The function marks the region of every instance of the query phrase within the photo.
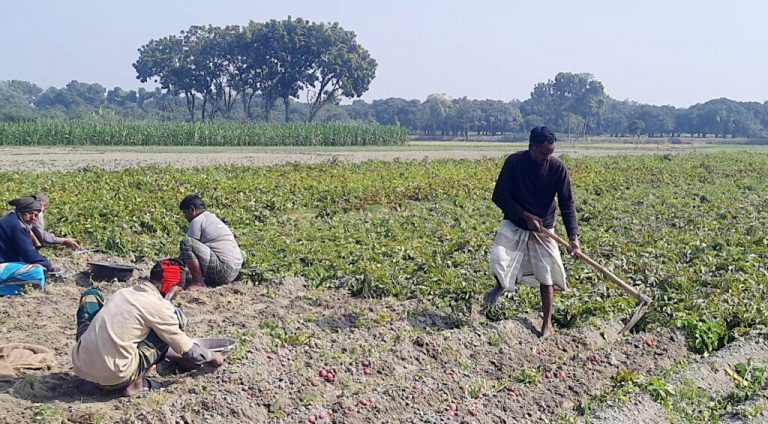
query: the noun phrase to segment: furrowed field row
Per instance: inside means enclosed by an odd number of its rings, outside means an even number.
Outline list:
[[[126,122],[104,123],[52,121],[0,123],[0,145],[13,146],[77,146],[82,145],[105,146],[215,146],[219,147],[238,146],[353,146],[402,145],[407,140],[408,130],[399,127],[356,124],[259,124],[221,123],[190,124],[178,123],[136,123]]]
[[[488,269],[488,251],[502,215],[489,199],[501,161],[370,162],[359,164],[288,165],[269,167],[217,167],[179,170],[154,167],[111,172],[90,168],[77,171],[37,174],[25,172],[2,173],[2,199],[45,189],[54,201],[46,221],[58,233],[74,236],[89,246],[98,246],[127,259],[157,258],[175,255],[186,224],[176,206],[185,193],[200,192],[213,211],[229,223],[246,254],[247,279],[255,283],[285,276],[302,276],[315,286],[342,287],[359,296],[427,297],[459,314],[466,314],[493,282]],[[676,327],[688,330],[694,350],[710,351],[747,332],[763,330],[768,322],[768,305],[762,301],[768,294],[768,241],[765,234],[768,223],[768,155],[741,153],[663,157],[565,158],[572,172],[585,251],[654,299],[654,306],[639,328]],[[635,302],[587,267],[566,259],[571,290],[557,298],[556,319],[562,327],[627,313]],[[499,319],[538,307],[538,292],[521,288],[513,301],[506,301],[488,316]]]

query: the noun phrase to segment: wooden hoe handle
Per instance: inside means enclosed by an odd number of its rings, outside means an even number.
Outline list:
[[[651,299],[638,291],[626,283],[615,275],[609,270],[595,261],[584,253],[580,251],[574,255],[601,273],[616,284],[622,289],[632,295],[643,303],[647,305],[651,303]],[[541,232],[545,234],[557,241],[561,245],[565,247],[569,246],[568,242],[553,232],[545,231]]]

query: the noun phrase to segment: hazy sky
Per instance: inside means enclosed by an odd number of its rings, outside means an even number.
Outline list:
[[[590,72],[603,82],[610,97],[647,103],[686,106],[719,97],[760,102],[768,100],[768,34],[768,1],[590,0],[534,1],[492,0],[334,0],[218,0],[140,0],[122,1],[98,0],[3,0],[0,4],[0,80],[20,79],[58,88],[73,79],[133,89],[140,86],[131,64],[137,59],[137,49],[151,39],[176,34],[192,25],[246,24],[251,20],[285,19],[289,15],[315,21],[335,21],[358,35],[358,40],[379,63],[377,75],[364,99],[395,97],[425,99],[430,93],[445,93],[453,97],[488,98],[506,100],[528,98],[535,83],[551,79],[559,71]]]

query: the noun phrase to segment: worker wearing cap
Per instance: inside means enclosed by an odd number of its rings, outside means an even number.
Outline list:
[[[48,259],[37,251],[29,228],[34,223],[42,209],[42,203],[32,195],[11,200],[9,204],[14,206],[14,210],[4,216],[0,221],[0,295],[12,295],[21,293],[27,285],[40,289],[44,288],[46,279],[46,271],[53,272],[59,271]]]

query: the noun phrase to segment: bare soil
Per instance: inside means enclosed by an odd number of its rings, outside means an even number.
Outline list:
[[[138,399],[123,398],[117,393],[104,392],[72,374],[70,354],[75,334],[74,316],[80,292],[90,283],[84,270],[88,260],[118,260],[97,254],[86,257],[58,251],[70,275],[50,284],[44,292],[0,299],[0,341],[38,343],[55,350],[58,364],[53,370],[22,372],[14,383],[0,383],[0,422],[148,422],[157,423],[265,422],[368,422],[549,422],[560,417],[580,415],[580,402],[609,388],[611,378],[624,368],[648,374],[657,373],[689,355],[683,335],[672,331],[616,337],[620,322],[608,322],[598,328],[561,329],[552,337],[541,341],[535,328],[540,319],[535,315],[492,324],[478,313],[462,327],[427,301],[353,298],[343,291],[310,289],[298,278],[257,286],[236,283],[180,300],[191,323],[188,333],[194,337],[237,337],[243,345],[222,369],[179,374],[169,362],[150,374],[162,383],[163,389]],[[129,283],[97,283],[107,295],[147,274],[150,264],[144,263]],[[336,369],[336,379],[331,384],[318,376],[321,369]]]
[[[290,163],[319,163],[336,160],[358,163],[370,160],[395,160],[410,161],[444,159],[477,159],[503,157],[526,147],[524,143],[422,143],[407,146],[359,148],[249,148],[163,147],[132,148],[86,147],[0,147],[0,170],[12,170],[31,169],[39,171],[70,170],[90,166],[113,170],[140,166],[157,165],[182,168],[226,164],[257,166]],[[625,144],[584,146],[561,143],[556,154],[565,154],[574,156],[656,154],[677,154],[697,150],[690,146],[634,146]]]
[[[226,164],[256,166],[289,163],[319,163],[334,160],[357,162],[377,160],[470,159],[478,159],[501,156],[511,153],[509,150],[473,151],[465,149],[449,150],[404,150],[384,151],[370,150],[340,151],[273,151],[253,149],[192,149],[188,148],[170,149],[130,149],[126,150],[73,148],[39,147],[35,148],[0,148],[0,157],[4,158],[0,165],[0,170],[14,170],[25,169],[33,163],[35,170],[44,171],[70,170],[90,166],[113,170],[141,166],[158,165],[182,168]]]
[[[691,365],[665,379],[674,392],[681,393],[688,387],[699,391],[699,407],[724,401],[728,396],[739,389],[737,382],[729,373],[736,369],[736,365],[750,361],[760,364],[768,364],[768,342],[764,337],[752,336],[732,343],[711,355],[694,358]],[[660,423],[676,422],[674,415],[667,412],[662,405],[654,401],[649,394],[636,394],[626,403],[613,401],[589,417],[589,422],[593,424],[623,424],[627,422]],[[722,417],[721,423],[768,423],[768,388],[764,388],[744,403],[735,406]],[[677,399],[673,397],[673,403]]]

